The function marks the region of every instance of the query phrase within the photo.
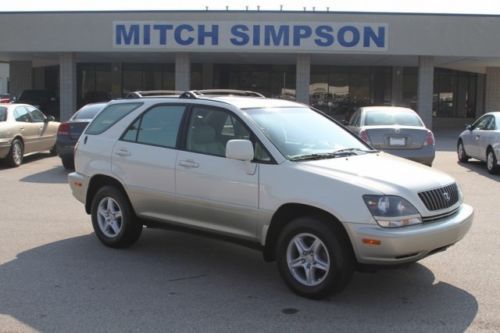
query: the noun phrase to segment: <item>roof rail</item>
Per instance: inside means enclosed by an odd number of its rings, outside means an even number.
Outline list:
[[[186,91],[179,96],[179,98],[186,98],[195,99],[204,96],[237,96],[254,97],[265,98],[265,96],[260,93],[252,91],[244,90],[220,89],[208,89],[204,90],[194,90]]]

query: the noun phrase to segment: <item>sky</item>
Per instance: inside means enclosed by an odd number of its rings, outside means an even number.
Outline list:
[[[0,8],[0,12],[17,11],[78,11],[111,10],[206,10],[207,5],[209,10],[226,10],[226,6],[231,10],[246,10],[247,6],[249,10],[280,10],[281,6],[283,10],[303,11],[305,6],[307,11],[351,11],[374,12],[397,12],[430,13],[477,14],[489,14],[500,15],[500,0],[359,0],[311,1],[281,0],[277,1],[267,0],[254,1],[250,0],[190,0],[178,5],[172,0],[68,0],[64,1],[58,0],[15,0],[7,1],[3,0]]]

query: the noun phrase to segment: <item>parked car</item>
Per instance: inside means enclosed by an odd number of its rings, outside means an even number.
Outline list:
[[[3,93],[1,94],[0,95],[0,104],[5,103],[9,103],[10,101],[10,94]]]
[[[27,89],[23,91],[15,101],[16,103],[20,103],[32,105],[37,108],[43,112],[48,116],[52,116],[56,119],[59,119],[59,101],[56,94],[50,90],[36,89]]]
[[[60,158],[64,168],[70,170],[74,169],[74,148],[82,132],[90,122],[108,103],[91,103],[93,104],[88,104],[79,109],[68,121],[60,124],[57,132],[56,147],[57,153]]]
[[[460,162],[467,162],[471,157],[482,161],[486,161],[486,166],[489,173],[494,174],[500,172],[500,112],[491,112],[485,114],[477,119],[472,125],[468,125],[465,130],[459,136],[457,144],[457,154]]]
[[[84,204],[86,213],[90,214],[95,234],[104,245],[117,248],[129,246],[138,240],[144,225],[151,227],[174,227],[178,230],[198,230],[236,240],[263,250],[265,260],[276,260],[279,271],[286,284],[297,294],[312,298],[321,298],[344,289],[355,268],[365,264],[392,265],[414,262],[447,248],[464,237],[473,222],[473,208],[464,203],[458,186],[452,177],[427,167],[375,150],[342,126],[324,115],[302,104],[284,100],[236,96],[207,97],[188,92],[176,98],[112,101],[94,118],[78,141],[75,153],[75,172],[69,174],[68,179],[73,195]]]
[[[426,128],[422,120],[416,112],[408,108],[388,106],[371,106],[369,107],[361,107],[353,114],[348,123],[348,127],[364,141],[373,147],[395,155],[431,166],[435,156],[435,140],[432,131]]]
[[[56,134],[59,123],[54,121],[53,116],[46,116],[39,110],[31,105],[23,104],[0,104],[0,158],[7,162],[9,166],[16,167],[22,164],[23,157],[29,154],[46,151],[50,151],[53,155],[55,151]]]

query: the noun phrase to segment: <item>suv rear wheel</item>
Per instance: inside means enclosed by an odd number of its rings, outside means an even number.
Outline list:
[[[289,288],[296,293],[307,298],[320,299],[341,291],[348,284],[354,269],[354,258],[351,247],[339,226],[332,222],[320,218],[310,217],[301,217],[290,222],[283,230],[278,240],[276,257],[278,268],[283,279]]]
[[[123,192],[112,186],[104,186],[97,191],[92,201],[91,212],[93,228],[97,236],[102,243],[110,247],[121,248],[130,246],[137,241],[142,231],[142,224],[138,223],[134,213],[130,204]]]

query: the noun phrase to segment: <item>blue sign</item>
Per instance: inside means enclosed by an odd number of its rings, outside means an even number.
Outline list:
[[[184,49],[219,49],[224,50],[247,49],[292,50],[359,51],[388,51],[388,24],[360,23],[328,23],[322,22],[289,24],[266,22],[217,22],[114,22],[113,47],[118,48]]]

